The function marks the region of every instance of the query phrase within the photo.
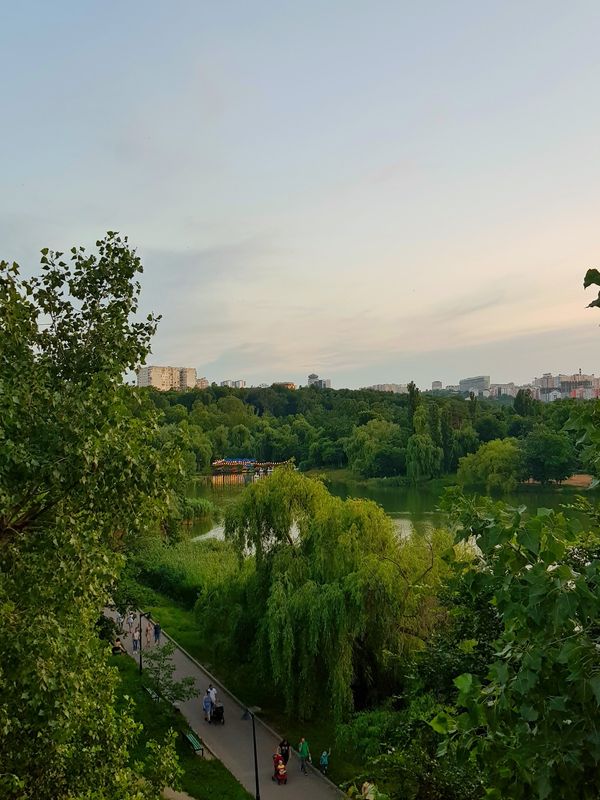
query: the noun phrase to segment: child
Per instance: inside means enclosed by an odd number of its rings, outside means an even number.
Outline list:
[[[324,750],[320,757],[320,769],[323,774],[326,775],[328,770],[329,762],[329,757],[331,752],[330,748],[329,751]]]

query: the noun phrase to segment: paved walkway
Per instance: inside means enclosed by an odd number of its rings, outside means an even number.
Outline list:
[[[252,720],[242,720],[244,708],[220,683],[197,662],[178,647],[173,656],[176,680],[190,675],[195,679],[198,697],[184,703],[180,707],[191,728],[198,733],[214,754],[254,797],[255,793],[255,781],[252,739]],[[278,786],[272,780],[272,758],[281,738],[256,717],[256,734],[261,800],[333,800],[344,795],[329,782],[325,780],[317,770],[309,767],[307,776],[300,772],[299,760],[295,754],[291,754],[288,766],[288,785]],[[217,699],[223,703],[225,712],[225,725],[213,725],[205,722],[201,702],[210,682],[217,688]],[[128,652],[132,655],[132,638],[128,635],[121,639]],[[313,759],[317,760],[320,754],[312,753]]]

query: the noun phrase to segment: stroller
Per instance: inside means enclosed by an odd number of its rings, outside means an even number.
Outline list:
[[[225,723],[224,712],[224,707],[222,703],[216,702],[212,710],[210,719],[211,723],[218,723],[223,724]]]
[[[276,753],[273,757],[274,771],[272,778],[273,781],[277,782],[278,785],[287,784],[287,769],[284,761],[280,754]]]

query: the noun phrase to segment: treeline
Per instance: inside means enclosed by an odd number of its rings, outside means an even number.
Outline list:
[[[189,471],[206,472],[214,458],[243,457],[269,461],[294,460],[299,469],[348,467],[361,478],[403,476],[414,483],[457,471],[461,459],[476,453],[485,445],[480,461],[468,461],[462,472],[465,484],[505,489],[516,481],[530,478],[543,481],[564,479],[580,466],[575,454],[575,438],[563,431],[566,421],[581,401],[565,400],[547,404],[534,400],[528,392],[521,390],[514,400],[499,402],[482,400],[476,397],[434,396],[421,393],[412,383],[406,395],[363,390],[319,390],[312,387],[292,390],[281,387],[237,390],[221,387],[177,393],[161,393],[153,389],[145,390],[146,399],[162,412],[164,442],[177,441],[184,447]]]

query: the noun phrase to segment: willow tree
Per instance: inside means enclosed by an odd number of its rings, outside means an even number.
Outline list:
[[[339,719],[353,708],[355,693],[367,691],[390,667],[390,660],[408,648],[417,647],[433,620],[432,597],[443,567],[435,552],[441,541],[399,541],[390,518],[373,501],[335,499],[319,481],[307,478],[289,469],[279,469],[270,477],[250,487],[226,519],[226,533],[241,554],[254,552],[264,594],[266,612],[260,624],[258,642],[264,673],[282,693],[288,710],[308,718],[321,704],[331,708]]]
[[[140,260],[123,239],[109,233],[92,255],[73,247],[69,258],[43,249],[41,277],[23,280],[16,264],[0,263],[0,570],[0,617],[2,621],[2,657],[0,664],[0,795],[4,798],[93,798],[97,800],[158,797],[160,788],[176,774],[174,748],[153,747],[148,761],[130,770],[127,757],[138,728],[126,713],[114,711],[116,672],[107,666],[106,649],[94,634],[94,624],[106,603],[123,558],[117,554],[128,536],[151,525],[163,513],[178,466],[176,453],[159,453],[155,413],[136,405],[136,391],[123,385],[122,375],[145,358],[157,319],[134,320],[138,305]]]

